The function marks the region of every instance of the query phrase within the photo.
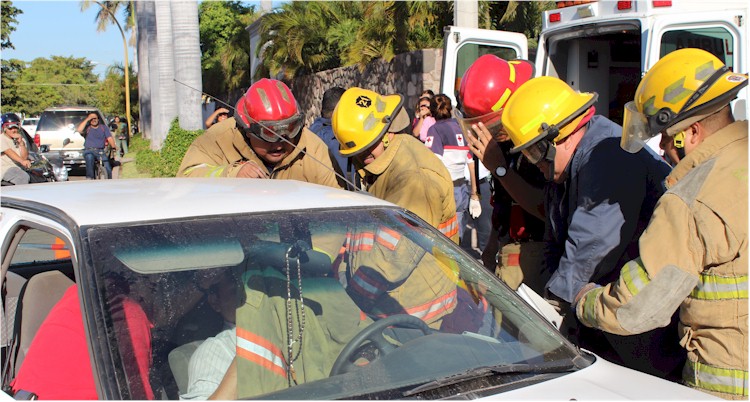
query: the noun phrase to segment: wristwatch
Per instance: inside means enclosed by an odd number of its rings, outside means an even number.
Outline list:
[[[498,166],[495,170],[495,175],[498,177],[503,177],[507,174],[507,170],[506,167],[502,166]]]

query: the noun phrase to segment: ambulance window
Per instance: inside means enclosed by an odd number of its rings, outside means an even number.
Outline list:
[[[456,91],[458,91],[460,79],[462,78],[465,72],[477,58],[486,54],[493,54],[505,60],[512,60],[517,59],[520,57],[514,48],[500,47],[493,45],[486,45],[471,43],[461,46],[457,54],[456,69]]]
[[[683,48],[701,48],[713,54],[721,60],[731,69],[733,68],[734,48],[734,39],[731,33],[723,27],[712,27],[710,28],[699,28],[669,31],[664,34],[661,41],[660,58],[671,52]]]

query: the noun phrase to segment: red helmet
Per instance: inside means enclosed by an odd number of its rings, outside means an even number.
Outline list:
[[[507,61],[492,54],[486,54],[476,59],[466,71],[461,80],[458,97],[461,115],[457,119],[465,132],[470,129],[471,125],[481,121],[490,129],[499,126],[503,107],[514,91],[522,84],[530,79],[534,74],[535,67],[531,62],[524,60]]]
[[[246,94],[239,99],[236,106],[236,115],[238,124],[267,142],[279,142],[281,135],[290,139],[295,137],[300,133],[304,120],[304,115],[300,112],[296,101],[291,91],[286,84],[278,80],[263,78],[255,83],[247,90]]]

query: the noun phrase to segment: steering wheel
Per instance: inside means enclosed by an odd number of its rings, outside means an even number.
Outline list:
[[[334,363],[330,373],[330,376],[346,373],[354,367],[354,363],[351,360],[358,349],[368,341],[372,343],[378,351],[382,357],[398,348],[387,340],[383,335],[383,331],[387,328],[393,326],[397,327],[419,329],[423,335],[428,335],[434,331],[424,322],[419,318],[406,314],[398,314],[374,322],[352,338],[342,350]]]

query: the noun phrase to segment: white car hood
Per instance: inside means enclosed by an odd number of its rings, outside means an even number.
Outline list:
[[[595,363],[590,366],[576,372],[551,380],[499,394],[489,396],[482,399],[489,400],[499,399],[516,401],[525,400],[683,400],[721,400],[721,399],[693,389],[611,363],[597,356]]]

